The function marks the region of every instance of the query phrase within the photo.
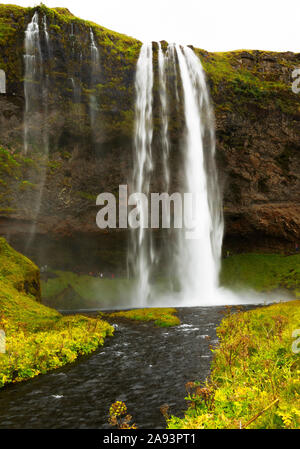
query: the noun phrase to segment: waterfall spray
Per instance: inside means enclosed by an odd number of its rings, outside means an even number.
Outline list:
[[[95,40],[94,34],[92,29],[90,29],[90,40],[91,62],[92,66],[91,73],[91,87],[94,88],[96,81],[97,70],[99,69],[100,62],[100,58],[98,49]],[[90,96],[90,118],[92,130],[94,130],[94,128],[96,120],[97,102],[95,94],[92,93]]]

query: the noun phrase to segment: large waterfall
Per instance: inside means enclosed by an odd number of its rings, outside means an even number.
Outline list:
[[[190,209],[184,212],[191,218],[194,212],[195,220],[194,228],[190,237],[182,239],[180,243],[179,277],[184,297],[197,306],[201,301],[213,303],[216,299],[216,291],[218,284],[219,264],[223,233],[223,224],[221,202],[214,159],[215,148],[214,129],[214,122],[205,78],[200,61],[191,49],[187,47],[182,48],[176,46],[184,98],[184,109],[186,130],[184,143],[185,155],[185,190],[193,195],[194,204],[185,205]]]
[[[151,176],[153,167],[152,154],[153,120],[152,104],[153,100],[152,94],[153,84],[152,44],[147,44],[142,47],[137,65],[135,88],[136,86],[136,92],[135,133],[134,146],[135,150],[134,157],[134,164],[132,185],[130,186],[133,193],[142,193],[149,194]],[[140,227],[131,231],[130,245],[129,250],[129,262],[137,283],[135,293],[139,305],[141,306],[147,303],[150,293],[150,283],[151,267],[154,262],[154,251],[151,233],[147,232],[144,227],[147,213],[143,204],[139,204],[140,222]]]
[[[156,288],[151,276],[159,255],[159,248],[153,244],[152,230],[145,230],[142,225],[148,216],[143,205],[139,207],[141,228],[132,230],[130,254],[131,259],[134,263],[134,273],[137,285],[138,305],[166,304],[169,299],[173,304],[190,305],[201,305],[219,302],[218,280],[223,231],[222,204],[218,183],[215,161],[215,141],[214,118],[204,73],[199,59],[190,48],[170,44],[165,52],[159,42],[158,47],[158,75],[160,110],[159,154],[163,168],[163,179],[161,183],[165,192],[169,191],[172,176],[170,166],[170,139],[169,135],[170,103],[177,109],[181,101],[184,118],[184,127],[181,139],[180,150],[183,156],[182,162],[180,192],[184,201],[184,216],[188,223],[184,229],[173,230],[165,235],[168,258],[167,263],[173,270],[165,270],[165,276],[176,278],[176,291],[166,291],[162,299],[157,297]],[[135,149],[132,192],[143,192],[150,197],[150,186],[154,178],[153,144],[153,77],[152,44],[144,44],[141,49],[136,71],[136,106]],[[187,199],[183,194],[190,194]],[[179,94],[180,86],[182,99]]]

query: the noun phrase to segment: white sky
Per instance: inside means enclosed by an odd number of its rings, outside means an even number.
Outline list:
[[[110,29],[126,34],[144,41],[152,40],[156,41],[165,39],[169,42],[188,44],[211,51],[222,51],[240,49],[252,49],[300,52],[300,35],[299,31],[300,15],[300,0],[42,0],[49,7],[66,7],[75,15],[95,22]],[[0,3],[9,4],[16,4],[24,6],[34,6],[41,1],[21,0],[8,0]]]

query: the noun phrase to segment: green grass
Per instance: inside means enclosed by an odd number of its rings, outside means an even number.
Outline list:
[[[131,320],[145,322],[149,322],[153,321],[156,326],[161,327],[168,327],[175,326],[180,324],[180,320],[175,314],[177,313],[176,309],[172,308],[147,308],[143,309],[137,309],[112,313],[108,315],[111,318],[125,318]]]
[[[279,429],[286,428],[291,429],[300,428],[300,354],[293,352],[292,345],[297,341],[292,337],[293,331],[300,328],[300,301],[293,301],[235,314],[229,314],[222,322],[217,332],[221,344],[214,352],[214,359],[212,370],[211,379],[204,384],[190,382],[186,385],[189,407],[183,419],[173,416],[167,418],[168,428],[189,429],[230,429],[234,428]]]
[[[222,285],[235,289],[245,288],[249,287],[258,291],[269,292],[284,288],[289,290],[296,297],[300,297],[300,255],[285,256],[273,254],[241,254],[232,256],[222,261],[222,268],[220,280]]]
[[[89,354],[103,344],[105,337],[113,335],[113,327],[103,320],[84,317],[79,315],[75,316],[64,317],[58,312],[39,303],[40,295],[39,270],[30,260],[13,250],[2,237],[0,243],[0,328],[6,332],[6,354],[0,354],[0,387],[12,382],[17,382],[31,378],[74,361],[80,355]]]
[[[297,108],[295,101],[295,96],[292,95],[289,82],[278,81],[277,77],[262,70],[262,66],[264,56],[272,56],[276,58],[279,64],[287,66],[292,72],[293,68],[293,62],[285,60],[280,53],[257,51],[247,51],[247,53],[255,53],[251,68],[246,67],[240,63],[241,56],[244,51],[240,50],[229,52],[222,52],[208,53],[199,49],[194,49],[200,58],[206,73],[211,82],[212,98],[218,98],[216,106],[219,111],[224,111],[237,110],[241,113],[249,113],[249,103],[255,103],[262,109],[278,108],[287,113],[293,113]]]

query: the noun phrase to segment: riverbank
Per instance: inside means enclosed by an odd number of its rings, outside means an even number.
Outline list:
[[[208,429],[252,428],[261,429],[274,429],[283,428],[294,429],[300,427],[300,357],[295,342],[292,336],[294,331],[300,328],[300,301],[291,301],[249,311],[230,314],[230,308],[228,314],[223,320],[217,331],[220,342],[219,346],[214,351],[214,358],[210,380],[204,384],[190,383],[186,385],[189,407],[183,419],[173,416],[167,417],[168,429],[175,429],[199,428]]]
[[[64,317],[59,312],[40,304],[40,295],[39,270],[31,261],[11,248],[4,239],[0,237],[0,329],[5,332],[5,353],[0,353],[0,387],[13,382],[20,382],[59,367],[76,360],[79,355],[89,354],[103,344],[106,337],[113,335],[113,327],[103,320],[77,315]]]

